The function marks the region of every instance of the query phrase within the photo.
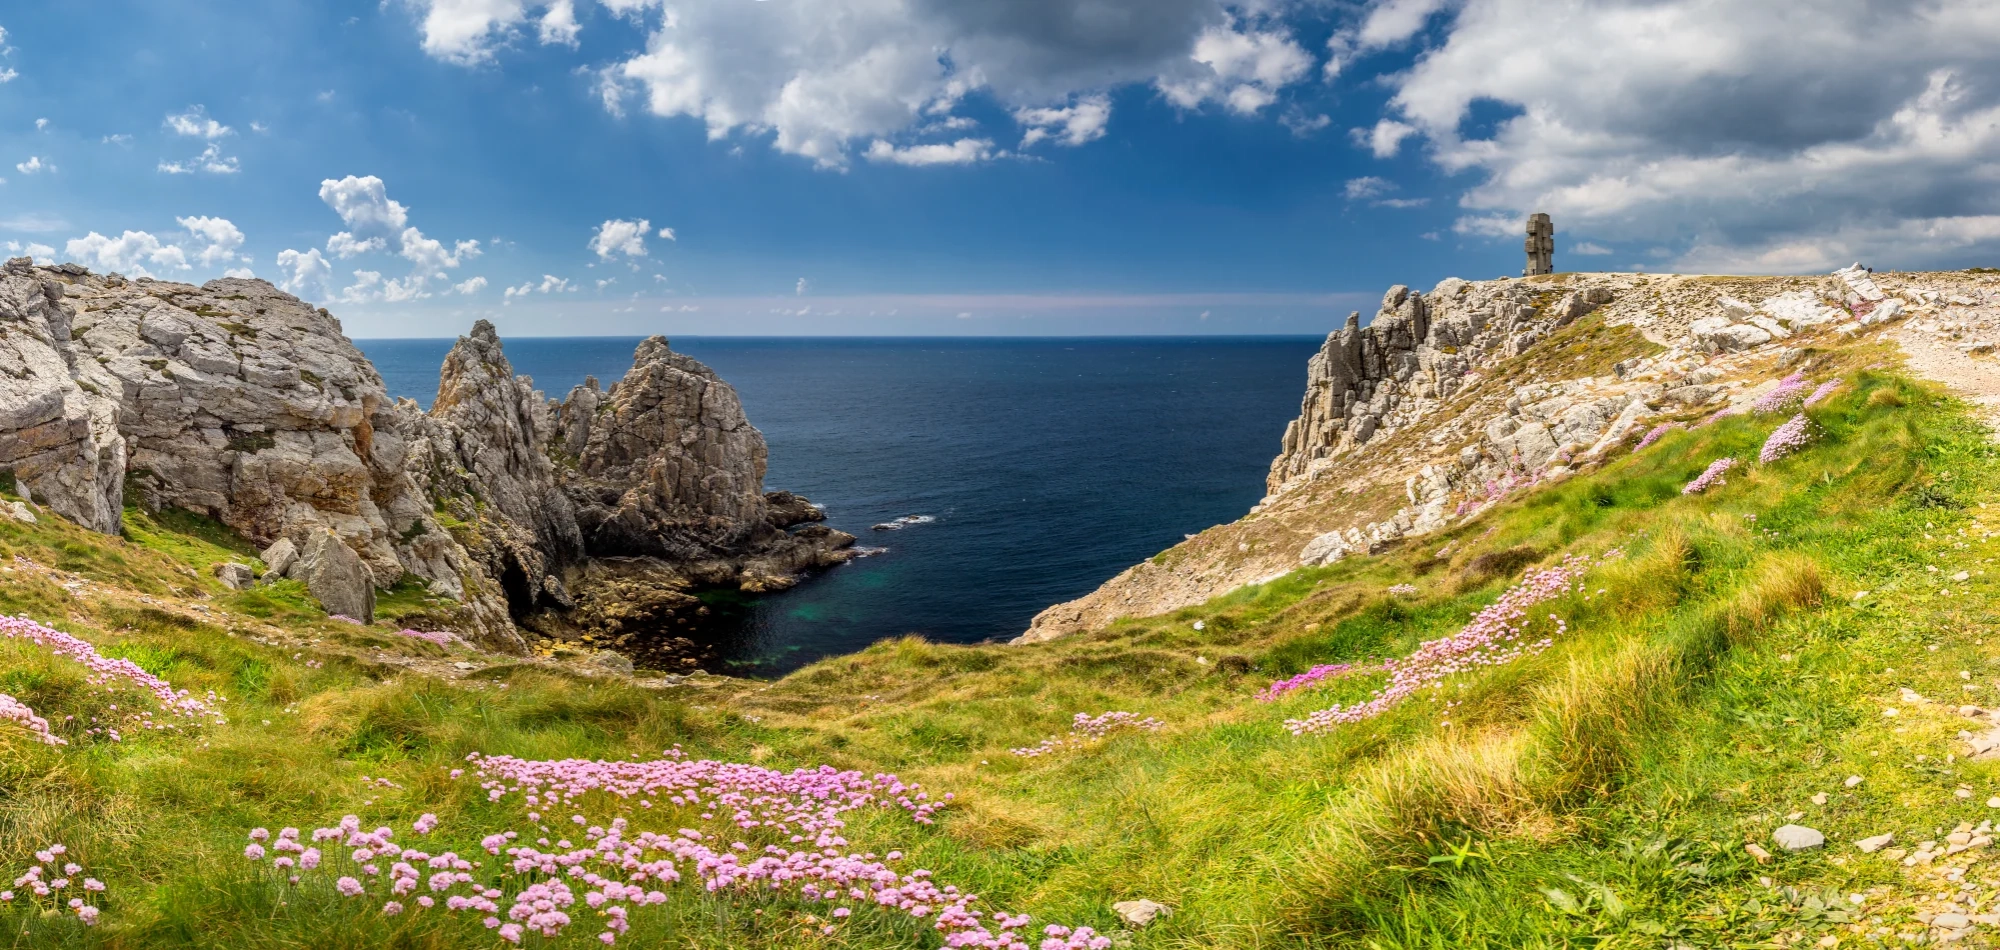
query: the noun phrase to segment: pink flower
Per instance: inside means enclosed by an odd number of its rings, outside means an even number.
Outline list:
[[[1724,475],[1738,463],[1734,457],[1725,457],[1716,460],[1707,467],[1702,474],[1685,486],[1681,492],[1685,495],[1699,494],[1716,485],[1725,483]]]

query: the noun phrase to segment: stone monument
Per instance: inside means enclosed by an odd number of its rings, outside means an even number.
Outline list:
[[[1550,216],[1546,213],[1535,213],[1527,220],[1525,248],[1527,259],[1523,276],[1553,274],[1554,228]]]

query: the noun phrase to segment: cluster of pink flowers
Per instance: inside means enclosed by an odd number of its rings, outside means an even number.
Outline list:
[[[148,672],[128,659],[106,658],[88,641],[39,624],[24,617],[0,617],[0,635],[33,643],[84,665],[88,671],[87,682],[95,686],[109,687],[122,681],[152,694],[162,709],[173,716],[194,720],[210,719],[219,724],[225,721],[217,706],[221,700],[211,691],[206,700],[194,698],[187,690],[175,690],[167,681]],[[142,729],[175,730],[180,725],[155,721],[149,711],[128,712],[128,718]],[[88,729],[89,734],[102,733],[117,742],[121,737],[114,726]],[[108,708],[116,712],[117,705]]]
[[[27,904],[45,913],[58,913],[60,908],[67,908],[86,926],[95,925],[100,913],[100,909],[89,902],[105,890],[105,884],[88,876],[77,879],[86,869],[68,855],[65,845],[57,843],[35,853],[38,862],[14,880],[11,889],[0,890],[0,905],[12,905],[18,896]],[[78,896],[65,897],[65,892]]]
[[[420,631],[412,629],[399,630],[398,635],[426,641],[442,647],[449,647],[462,641],[460,637],[453,633],[442,631]]]
[[[1737,464],[1735,457],[1723,457],[1712,462],[1701,475],[1686,485],[1682,491],[1683,495],[1699,494],[1716,485],[1725,484],[1724,474]]]
[[[1831,380],[1820,385],[1803,403],[1803,408],[1810,408],[1834,392],[1841,383],[1837,380]]]
[[[34,712],[30,707],[11,696],[0,693],[0,720],[15,722],[25,728],[41,742],[45,744],[58,746],[68,744],[66,740],[52,733],[48,721]]]
[[[1758,412],[1771,412],[1786,408],[1793,403],[1801,400],[1806,386],[1810,383],[1801,372],[1794,372],[1780,381],[1776,387],[1758,399],[1751,407]]]
[[[929,870],[897,871],[902,854],[848,853],[843,814],[862,808],[897,809],[922,824],[952,796],[939,800],[891,775],[819,768],[782,772],[745,764],[687,759],[678,748],[653,761],[524,760],[506,756],[467,756],[490,802],[518,797],[529,829],[488,833],[480,842],[487,855],[503,858],[494,868],[446,850],[438,854],[399,845],[388,827],[364,832],[357,816],[311,833],[312,843],[331,842],[324,866],[319,850],[301,845],[298,829],[252,830],[245,857],[263,861],[270,840],[274,866],[298,881],[297,871],[321,868],[342,895],[380,901],[383,915],[432,911],[473,914],[505,941],[519,944],[529,933],[554,938],[587,914],[597,917],[598,941],[610,946],[629,929],[632,913],[667,900],[664,888],[690,878],[712,893],[786,894],[831,907],[826,918],[842,922],[860,905],[932,921],[948,947],[1025,950],[1028,917],[998,913],[987,923],[974,895],[934,882]],[[1086,929],[1052,928],[1042,950],[1104,950],[1109,942]],[[636,831],[630,821],[641,814],[663,824],[711,822],[735,827],[726,837],[683,826],[674,832]],[[577,842],[550,829],[556,810],[568,813]],[[624,813],[607,822],[594,822],[583,812],[592,806]],[[424,815],[412,828],[420,835],[435,828],[436,816]]]
[[[1678,427],[1678,423],[1662,423],[1646,433],[1635,448],[1634,452],[1643,450],[1655,443],[1671,430]]]
[[[1358,670],[1391,669],[1389,663],[1378,667],[1372,664],[1336,663],[1316,665],[1304,672],[1272,683],[1255,697],[1261,702],[1271,702],[1288,693],[1320,684],[1326,681],[1343,677]]]
[[[1336,705],[1284,724],[1295,735],[1326,732],[1340,724],[1357,722],[1377,716],[1425,688],[1440,688],[1447,677],[1478,668],[1502,665],[1543,650],[1567,629],[1564,621],[1552,614],[1548,617],[1554,629],[1548,636],[1532,641],[1525,640],[1531,621],[1527,609],[1580,589],[1579,581],[1591,564],[1591,559],[1575,554],[1554,567],[1526,571],[1521,581],[1502,594],[1495,602],[1480,611],[1455,635],[1424,643],[1410,655],[1390,667],[1390,680],[1368,700],[1351,706]]]
[[[1769,464],[1779,460],[1803,447],[1811,438],[1810,420],[1801,412],[1773,431],[1759,452],[1759,463]]]
[[[1036,757],[1078,746],[1103,738],[1117,730],[1159,731],[1165,725],[1162,721],[1128,712],[1112,711],[1093,716],[1081,712],[1074,715],[1070,732],[1066,735],[1046,739],[1034,747],[1016,748],[1011,750],[1014,755],[1022,757]]]
[[[1417,589],[1414,585],[1406,583],[1399,583],[1386,588],[1386,592],[1393,595],[1412,595],[1417,593]]]
[[[366,626],[361,621],[353,617],[342,614],[330,614],[329,619],[336,621],[358,626]]]
[[[1694,429],[1704,428],[1730,416],[1741,414],[1741,410],[1734,407],[1725,406],[1692,427]]]

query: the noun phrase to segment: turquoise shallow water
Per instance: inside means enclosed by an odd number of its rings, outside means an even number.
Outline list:
[[[712,602],[726,662],[739,674],[777,675],[824,656],[851,652],[886,637],[914,632],[939,641],[970,642],[1015,636],[1044,607],[1088,592],[1105,579],[1196,531],[1239,517],[1262,496],[1264,474],[1304,390],[1305,364],[1318,339],[1268,338],[858,339],[681,338],[674,348],[707,363],[734,386],[771,447],[767,488],[795,490],[828,507],[829,523],[887,552],[833,569],[787,592],[753,598],[716,598]],[[594,374],[608,387],[629,368],[636,338],[522,338],[504,344],[513,365],[554,396]],[[380,370],[392,394],[429,404],[450,340],[363,340],[357,343]],[[937,519],[895,531],[872,531],[869,526],[913,513]]]

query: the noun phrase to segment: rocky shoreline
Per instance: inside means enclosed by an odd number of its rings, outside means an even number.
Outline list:
[[[376,592],[413,580],[452,607],[402,618],[458,634],[491,650],[525,654],[531,638],[634,652],[650,636],[668,644],[699,625],[701,588],[772,591],[852,557],[853,536],[826,527],[819,509],[794,493],[763,491],[767,449],[728,383],[657,336],[641,343],[627,376],[604,391],[593,378],[558,401],[513,372],[492,324],[481,321],[455,345],[441,369],[439,396],[429,411],[389,396],[379,375],[330,314],[259,280],[226,278],[193,285],[92,273],[74,264],[40,268],[24,257],[0,265],[0,465],[30,501],[93,531],[117,534],[125,501],[204,514],[265,548],[265,580],[296,577],[332,612],[370,621]],[[697,659],[701,648],[690,640],[672,655]],[[242,569],[220,565],[219,573],[249,583]]]

